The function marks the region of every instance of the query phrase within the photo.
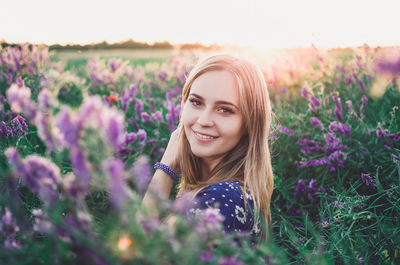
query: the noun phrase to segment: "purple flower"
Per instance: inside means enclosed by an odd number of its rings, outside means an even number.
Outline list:
[[[308,92],[306,88],[302,88],[300,94],[301,92],[301,96],[304,98],[308,99]]]
[[[13,217],[11,211],[7,208],[5,208],[5,211],[1,219],[0,224],[0,235],[1,235],[6,238],[5,239],[4,244],[4,248],[7,249],[20,248],[21,245],[15,240],[15,236],[18,231],[19,233],[19,228],[16,224],[16,222]]]
[[[30,98],[31,94],[31,89],[25,86],[19,87],[18,84],[14,83],[7,90],[6,95],[7,93],[7,98],[13,112],[18,113],[24,113],[25,117],[26,117],[30,120],[33,120],[37,112],[35,104]]]
[[[347,106],[347,110],[350,114],[352,111],[352,101],[350,100],[348,100],[345,102]]]
[[[321,106],[321,104],[319,100],[314,96],[311,96],[310,99],[311,102],[314,106],[319,107]]]
[[[211,208],[207,208],[200,213],[198,217],[199,217],[199,219],[196,225],[196,231],[200,234],[206,233],[209,232],[218,231],[222,229],[222,223],[224,220],[224,216],[220,213],[220,209],[209,207]]]
[[[164,70],[163,70],[159,72],[157,76],[160,80],[165,81],[168,75],[166,71]]]
[[[116,149],[118,148],[124,139],[124,117],[119,112],[115,111],[111,111],[109,114],[111,115],[107,117],[105,128],[106,137],[109,143],[110,144]]]
[[[145,112],[143,112],[142,111],[141,116],[143,122],[148,122],[152,123],[153,121],[151,117],[152,116],[147,115],[149,114]]]
[[[330,147],[338,146],[340,139],[336,137],[334,133],[331,132],[331,133],[324,134],[326,135],[324,137],[327,144],[329,148]]]
[[[160,111],[156,111],[154,114],[154,118],[158,121],[163,122],[163,120],[162,113]]]
[[[362,81],[359,79],[353,69],[352,71],[352,76],[356,81],[360,87],[362,92],[364,93],[365,89],[365,87]]]
[[[269,136],[270,139],[275,140],[278,138],[276,134],[273,132],[269,132],[268,136]]]
[[[26,125],[25,120],[22,116],[18,115],[12,120],[11,119],[11,124],[14,129],[13,128],[13,133],[16,135],[21,136],[25,135],[26,132],[28,128],[27,123]]]
[[[123,145],[126,146],[130,144],[131,143],[135,142],[137,139],[137,135],[134,133],[125,133],[125,137]]]
[[[44,203],[51,205],[58,199],[59,195],[57,188],[57,186],[62,184],[59,168],[55,164],[49,160],[43,157],[36,155],[32,155],[28,156],[21,161],[16,161],[14,157],[16,152],[14,148],[10,148],[6,150],[6,155],[8,156],[10,164],[13,163],[12,165],[26,186],[30,188],[32,192],[36,192]]]
[[[140,100],[136,99],[135,98],[136,110],[136,118],[139,119],[141,118],[141,113],[143,109],[143,104]]]
[[[334,132],[339,132],[343,135],[345,135],[344,129],[343,128],[341,124],[336,122],[337,121],[334,121],[330,123],[329,127],[329,131]]]
[[[361,177],[362,181],[367,185],[365,186],[369,186],[369,185],[377,187],[376,186],[376,181],[369,175],[371,174],[365,173],[361,173]]]
[[[343,118],[342,111],[337,108],[335,108],[334,112],[340,122],[343,122]]]
[[[306,186],[304,182],[304,180],[300,179],[299,179],[297,184],[295,194],[294,196],[297,197],[300,193],[305,192],[306,188]]]
[[[206,251],[208,252],[203,252],[199,254],[199,257],[198,257],[200,261],[204,262],[208,262],[213,260],[214,258],[214,254],[213,256],[212,252],[210,252]]]
[[[387,73],[393,76],[398,76],[396,75],[400,74],[400,56],[390,56],[392,57],[381,58],[377,60],[376,59],[375,66],[379,72],[386,73]]]
[[[285,134],[289,135],[293,135],[294,133],[294,131],[285,127],[281,125],[279,125],[278,128],[279,131]]]
[[[40,233],[48,233],[51,231],[52,227],[52,225],[48,218],[47,214],[46,214],[40,209],[33,209],[32,212],[32,216],[36,217],[35,218],[35,221],[33,225],[33,230]]]
[[[142,129],[139,129],[137,132],[137,136],[139,136],[140,143],[141,142],[142,142],[146,141],[147,135],[146,131]]]
[[[117,59],[113,58],[114,59],[109,60],[108,64],[111,69],[112,72],[115,72],[122,66],[123,62],[121,59]]]
[[[362,104],[360,108],[360,115],[363,115],[365,107],[366,107],[368,100],[368,99],[364,94],[362,97]]]
[[[342,126],[344,131],[344,133],[346,137],[350,137],[351,136],[351,132],[349,127],[345,122]]]
[[[400,139],[400,132],[398,133],[388,135],[389,137],[390,138],[394,141],[399,141]]]
[[[243,263],[239,261],[233,256],[229,257],[223,257],[219,259],[218,264],[221,265],[244,265]]]
[[[89,166],[86,161],[85,158],[84,153],[78,148],[71,148],[70,153],[70,157],[74,172],[74,173],[79,180],[79,183],[80,181],[82,187],[87,187],[91,179],[91,175],[89,170]]]
[[[35,124],[38,130],[38,134],[41,139],[45,142],[46,146],[51,153],[55,150],[55,147],[52,134],[50,120],[49,114],[38,112],[35,118]]]
[[[335,102],[337,109],[340,109],[338,110],[342,111],[341,99],[340,98],[336,96],[332,96],[332,98]]]
[[[132,196],[125,180],[124,171],[124,166],[123,162],[118,159],[114,158],[110,158],[102,163],[102,167],[108,174],[110,178],[108,183],[110,198],[111,196],[111,201],[116,209],[120,209],[127,203],[131,200]]]
[[[3,120],[0,124],[0,135],[4,137],[12,137],[14,134],[12,129],[8,126],[7,125]]]
[[[175,213],[183,214],[188,212],[190,208],[192,208],[194,203],[193,200],[193,199],[190,193],[183,193],[182,195],[177,198],[174,202],[172,207]]]
[[[170,101],[171,101],[171,100],[173,96],[173,92],[171,90],[167,90],[166,95],[167,100]]]
[[[131,170],[131,175],[132,175],[137,187],[138,193],[141,195],[143,195],[147,188],[147,187],[151,180],[152,175],[151,173],[151,169],[149,164],[149,160],[147,156],[139,156],[133,166]]]
[[[132,125],[133,126],[135,131],[138,131],[139,129],[139,127],[136,122],[134,118],[131,118],[129,119]]]
[[[310,121],[311,124],[316,126],[322,130],[324,130],[324,128],[322,124],[319,120],[319,119],[315,117],[312,117],[311,116]]]

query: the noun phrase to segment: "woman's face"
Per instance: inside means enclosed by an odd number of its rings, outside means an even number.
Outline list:
[[[193,81],[188,98],[183,107],[182,116],[182,120],[185,132],[193,154],[206,162],[215,166],[223,157],[229,151],[239,142],[243,133],[243,118],[239,108],[239,92],[236,84],[234,75],[227,71],[210,71],[203,74]]]

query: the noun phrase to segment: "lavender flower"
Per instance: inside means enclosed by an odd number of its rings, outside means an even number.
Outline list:
[[[343,122],[343,118],[342,111],[340,109],[336,108],[335,108],[334,112],[340,122]]]
[[[134,133],[125,133],[125,138],[123,144],[123,146],[126,146],[130,144],[131,143],[135,142],[137,139],[137,135]]]
[[[345,135],[345,132],[343,126],[339,123],[338,123],[335,121],[334,121],[330,123],[329,127],[329,131],[334,132],[339,132],[343,135]]]
[[[341,111],[342,111],[341,99],[338,97],[333,95],[332,98],[335,102],[336,106],[337,109]]]
[[[353,69],[352,71],[352,76],[356,81],[360,87],[362,92],[364,93],[365,91],[365,87],[362,81],[359,79]]]
[[[400,139],[400,132],[398,133],[388,135],[389,137],[390,138],[394,141],[399,141]]]
[[[162,70],[162,71],[158,73],[157,77],[162,81],[165,81],[168,75],[166,71]]]
[[[342,126],[344,131],[344,134],[346,137],[350,137],[351,135],[351,131],[349,127],[345,122]]]
[[[5,208],[5,211],[1,219],[0,226],[0,230],[1,234],[5,237],[4,246],[5,249],[12,249],[19,248],[22,246],[15,239],[15,237],[16,233],[20,230],[15,221],[13,218],[11,211],[7,208]]]
[[[132,195],[128,186],[125,180],[124,171],[124,166],[123,162],[115,158],[111,158],[104,161],[102,164],[103,169],[107,172],[109,176],[109,180],[108,184],[110,197],[112,203],[116,209],[121,209],[125,204],[131,200]]]
[[[301,96],[304,98],[308,99],[308,92],[306,88],[302,88],[301,91]]]
[[[24,136],[28,128],[27,123],[26,125],[25,120],[22,116],[18,115],[12,120],[11,119],[11,124],[14,129],[13,128],[13,133],[18,136]]]
[[[368,100],[368,99],[364,94],[362,97],[362,104],[360,108],[360,115],[363,115],[365,107],[366,107]]]
[[[55,145],[54,145],[52,133],[51,128],[50,119],[49,115],[41,112],[38,112],[35,118],[35,125],[37,126],[38,130],[38,134],[41,139],[45,142],[46,146],[51,153],[55,150]]]
[[[139,119],[141,118],[141,113],[143,109],[143,104],[140,100],[136,99],[135,98],[136,110],[136,118]]]
[[[59,168],[55,164],[49,160],[43,157],[35,155],[31,155],[26,157],[23,161],[17,161],[12,157],[15,157],[15,152],[16,152],[14,148],[8,148],[6,152],[9,162],[13,167],[21,178],[25,185],[30,188],[32,192],[36,192],[44,203],[51,205],[58,199],[59,195],[57,188],[58,185],[62,184]]]
[[[365,186],[369,186],[369,185],[377,187],[376,186],[376,181],[369,175],[371,174],[365,173],[361,173],[361,177],[362,181],[367,185]]]
[[[224,219],[223,215],[220,213],[220,209],[209,207],[211,208],[207,208],[200,213],[198,223],[197,221],[196,227],[196,231],[200,234],[206,233],[209,232],[213,232],[221,230]]]
[[[32,121],[35,116],[37,111],[35,105],[35,103],[30,99],[31,93],[31,89],[25,86],[20,87],[15,83],[14,82],[7,90],[6,95],[7,93],[7,98],[13,112],[18,113],[24,113],[25,117],[26,117]]]
[[[139,136],[140,143],[141,142],[142,142],[146,141],[147,135],[146,131],[142,129],[139,129],[137,132],[137,136]]]
[[[294,131],[285,127],[281,125],[279,125],[278,128],[279,131],[285,134],[289,135],[293,135],[294,133]]]
[[[141,114],[141,118],[143,122],[148,122],[152,123],[153,121],[151,117],[150,115],[149,117],[149,114],[145,112],[142,112]]]
[[[198,257],[200,261],[205,262],[209,262],[213,260],[214,258],[214,254],[213,256],[212,252],[210,252],[206,251],[208,252],[203,252],[199,254],[199,257]]]
[[[131,174],[133,177],[140,195],[143,195],[146,190],[149,183],[150,183],[152,174],[151,173],[151,169],[149,164],[149,160],[147,156],[139,156],[133,166],[131,170]]]
[[[91,174],[89,170],[89,166],[85,159],[84,153],[78,148],[71,148],[70,153],[70,157],[72,165],[74,170],[74,174],[77,176],[82,187],[87,187],[91,179]]]
[[[321,105],[320,101],[314,96],[312,96],[311,95],[310,100],[313,105],[313,106],[320,107]]]
[[[7,125],[3,120],[0,124],[0,135],[3,137],[12,137],[14,134],[12,128],[11,128],[8,126]]]
[[[306,188],[306,186],[303,179],[299,179],[297,184],[296,189],[294,196],[294,197],[298,197],[299,194],[303,192],[305,192]]]
[[[394,56],[390,57],[377,59],[375,63],[375,69],[376,67],[378,71],[383,73],[387,73],[393,76],[398,76],[396,75],[400,74],[400,56],[392,57]]]
[[[156,111],[154,114],[154,118],[158,121],[163,122],[163,118],[161,112],[160,111]]]
[[[352,112],[352,101],[350,100],[348,100],[345,102],[347,106],[347,110],[349,114],[350,113]]]
[[[316,126],[322,130],[324,130],[324,126],[322,124],[319,120],[319,119],[315,117],[311,117],[310,120],[310,122],[311,124]]]
[[[194,203],[192,197],[190,193],[183,193],[182,195],[177,198],[174,202],[172,207],[175,213],[182,214],[188,213],[190,208],[192,208]]]
[[[35,221],[33,225],[33,230],[40,233],[44,233],[45,234],[50,232],[52,228],[52,224],[48,219],[47,213],[46,215],[41,209],[34,209],[32,210],[32,214],[35,218]]]

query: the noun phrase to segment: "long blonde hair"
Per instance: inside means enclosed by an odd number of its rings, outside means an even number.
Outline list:
[[[268,133],[270,128],[272,112],[266,83],[263,74],[258,66],[249,60],[237,57],[230,54],[215,54],[207,57],[198,62],[190,72],[182,91],[182,109],[188,99],[192,84],[201,75],[210,71],[229,71],[234,75],[239,89],[239,96],[240,100],[239,107],[243,116],[244,124],[244,133],[238,144],[228,152],[205,180],[201,181],[201,161],[192,152],[184,130],[180,123],[179,151],[181,155],[180,164],[182,171],[182,177],[178,195],[187,190],[196,194],[202,189],[210,185],[220,182],[234,180],[243,182],[244,191],[248,190],[254,202],[255,225],[260,217],[269,224],[271,223],[270,203],[273,190],[273,175],[268,140]]]

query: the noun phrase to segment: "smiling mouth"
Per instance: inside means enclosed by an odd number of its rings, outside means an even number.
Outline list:
[[[205,139],[215,139],[219,137],[217,137],[205,134],[200,133],[195,131],[193,131],[197,136],[202,138]]]

